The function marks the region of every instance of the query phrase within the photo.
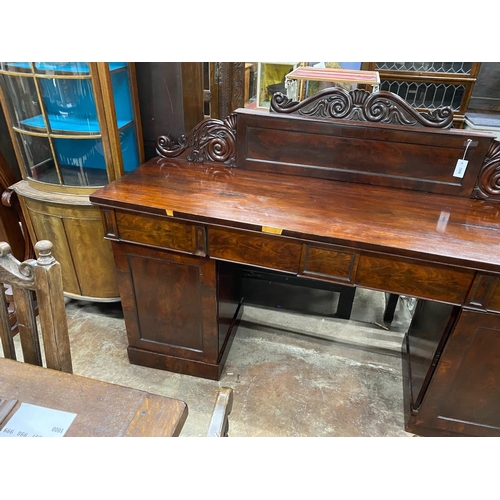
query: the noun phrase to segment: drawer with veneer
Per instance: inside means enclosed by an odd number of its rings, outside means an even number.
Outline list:
[[[475,275],[475,271],[467,269],[422,262],[416,260],[375,254],[363,254],[359,257],[355,280],[357,285],[380,290],[439,301],[459,305],[463,304],[473,281]]]
[[[214,258],[235,262],[238,262],[281,271],[290,272],[297,274],[301,255],[302,244],[269,235],[231,229],[210,227],[208,233],[208,243],[209,255]]]
[[[206,247],[205,228],[201,226],[154,216],[117,211],[115,212],[117,237],[122,241],[137,243],[169,250],[180,251],[202,256],[206,256]]]

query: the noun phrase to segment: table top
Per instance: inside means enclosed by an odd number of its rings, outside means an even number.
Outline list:
[[[178,436],[188,415],[187,405],[182,401],[152,394],[142,391],[7,359],[0,357],[0,398],[77,414],[64,437],[111,437],[116,436],[159,437]],[[13,412],[3,419],[0,414],[0,429]]]
[[[183,161],[156,158],[91,195],[91,201],[100,205],[126,209],[164,216],[171,215],[180,219],[261,231],[263,226],[279,228],[282,235],[377,251],[382,251],[445,263],[496,271],[500,270],[500,204],[460,197],[334,181],[280,174],[258,172],[209,164],[194,164]]]

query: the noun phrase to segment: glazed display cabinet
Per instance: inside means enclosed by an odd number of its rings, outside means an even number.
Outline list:
[[[380,78],[380,90],[396,93],[420,112],[428,112],[444,106],[450,106],[454,114],[454,120],[453,124],[455,128],[463,128],[465,115],[481,66],[480,62],[366,62],[362,64],[362,69],[370,71],[378,71]]]
[[[71,298],[99,301],[119,300],[112,253],[109,242],[105,242],[99,210],[90,204],[89,197],[95,190],[131,171],[144,162],[134,67],[133,63],[35,62],[2,62],[0,66],[0,97],[23,179],[11,187],[18,195],[33,242],[46,238],[54,243],[54,256],[62,264],[64,293]]]

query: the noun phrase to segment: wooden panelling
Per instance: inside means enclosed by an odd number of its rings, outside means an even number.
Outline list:
[[[116,281],[111,247],[109,242],[104,240],[102,221],[96,218],[67,218],[63,219],[66,236],[72,255],[78,255],[79,259],[73,259],[75,271],[80,285],[81,295],[85,297],[95,297],[97,289],[102,299],[118,300],[119,296]],[[97,240],[100,244],[93,246],[93,251],[89,253],[88,248]],[[54,254],[56,252],[54,243]]]
[[[213,257],[233,262],[239,262],[272,269],[297,273],[299,268],[302,245],[296,242],[288,241],[282,238],[229,229],[219,228],[209,228],[208,237],[209,255]]]
[[[70,249],[65,233],[63,218],[59,217],[53,216],[37,211],[37,205],[32,210],[32,200],[26,199],[31,222],[35,233],[36,240],[46,239],[54,243],[54,256],[62,267],[63,287],[65,292],[76,295],[82,295]]]
[[[358,265],[355,280],[357,285],[397,293],[423,298],[427,298],[459,305],[463,303],[474,278],[475,272],[470,270],[430,264],[409,259],[371,254],[361,254]]]
[[[407,127],[343,121],[316,120],[278,116],[271,113],[256,115],[244,110],[238,110],[237,134],[239,143],[245,145],[237,150],[237,164],[241,168],[315,177],[424,191],[469,197],[493,136],[486,136],[471,131],[411,129]],[[468,159],[467,169],[463,178],[453,177],[457,159]],[[466,152],[466,143],[469,138],[471,143]]]
[[[171,346],[175,348],[185,348],[199,351],[203,350],[202,323],[192,311],[201,311],[201,297],[199,290],[201,285],[199,268],[191,265],[179,263],[174,264],[138,256],[130,255],[129,259],[130,271],[136,292],[135,297],[138,309],[138,318],[140,327],[141,343],[151,342]],[[157,314],[144,313],[146,304],[152,306],[153,302]],[[161,275],[164,285],[158,290],[159,283],[151,278],[156,274]],[[168,328],[159,328],[158,321],[160,316]],[[171,297],[169,302],[162,300],[165,295]],[[149,287],[153,281],[155,293]],[[182,335],[177,334],[182,330]]]
[[[334,281],[340,281],[352,283],[352,277],[356,258],[356,254],[344,251],[318,247],[310,245],[304,245],[301,266],[301,273],[305,276],[316,277],[320,279],[331,279]]]

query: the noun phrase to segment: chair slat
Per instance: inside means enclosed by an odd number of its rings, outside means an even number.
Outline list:
[[[17,359],[15,349],[14,342],[12,336],[7,305],[6,301],[4,297],[0,297],[0,337],[2,345],[3,352],[5,358],[16,360]],[[0,283],[0,286],[2,290],[4,289],[3,284]]]
[[[13,287],[13,295],[18,323],[18,327],[24,359],[24,362],[40,366],[42,366],[42,358],[40,345],[33,302],[33,292],[30,290]]]

